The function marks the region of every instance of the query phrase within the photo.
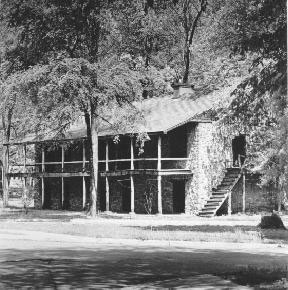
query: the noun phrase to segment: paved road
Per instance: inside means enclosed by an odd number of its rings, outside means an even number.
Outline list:
[[[288,261],[288,246],[279,247],[275,245],[252,244],[177,242],[125,240],[97,239],[85,238],[74,236],[14,230],[0,230],[0,289],[44,289],[59,289],[112,288],[123,287],[129,289],[152,289],[157,287],[204,289],[254,289],[249,286],[244,286],[241,276],[237,275],[238,270],[249,267],[273,268],[287,267]]]

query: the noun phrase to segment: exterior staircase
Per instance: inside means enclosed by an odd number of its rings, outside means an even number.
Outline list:
[[[217,186],[217,188],[213,189],[212,194],[205,205],[199,213],[199,216],[204,217],[210,217],[215,216],[217,212],[225,201],[229,196],[229,194],[240,178],[241,176],[241,169],[239,168],[234,167],[232,168],[228,168],[226,169],[226,173],[220,185]]]

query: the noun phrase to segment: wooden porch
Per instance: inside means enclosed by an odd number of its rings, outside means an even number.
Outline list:
[[[158,204],[158,213],[162,215],[162,176],[177,176],[177,178],[186,179],[192,175],[192,171],[186,167],[191,158],[174,158],[162,157],[162,136],[159,134],[157,145],[157,158],[135,158],[133,141],[133,137],[130,137],[130,158],[120,159],[109,159],[109,142],[106,140],[105,151],[105,159],[98,160],[100,177],[105,178],[106,190],[106,211],[110,210],[109,199],[110,192],[109,189],[109,177],[120,176],[129,176],[131,189],[131,208],[130,212],[134,214],[134,175],[148,175],[157,176],[157,184],[158,192],[157,196]],[[42,208],[45,200],[45,192],[44,179],[49,178],[61,178],[62,184],[61,200],[63,205],[64,199],[64,178],[71,177],[82,177],[83,191],[83,208],[85,208],[86,202],[86,188],[85,177],[90,176],[89,164],[84,143],[86,139],[82,139],[82,160],[72,161],[65,160],[65,146],[61,145],[61,161],[52,162],[45,159],[45,149],[42,147],[41,156],[41,162],[27,163],[26,148],[27,144],[20,144],[23,148],[23,163],[18,163],[10,164],[9,169],[5,176],[8,180],[11,178],[17,178],[24,179],[24,185],[25,187],[27,178],[41,178],[41,194]]]

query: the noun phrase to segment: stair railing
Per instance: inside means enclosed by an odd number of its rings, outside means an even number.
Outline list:
[[[245,158],[243,163],[241,161],[241,157],[247,157],[238,153],[238,163],[240,171],[240,173],[238,177],[233,184],[229,191],[228,196],[228,215],[231,215],[232,211],[232,201],[231,194],[232,196],[232,191],[235,185],[237,184],[241,177],[242,175],[243,181],[243,189],[242,187],[243,195],[243,212],[245,212],[245,173],[244,169],[246,161],[246,159]]]

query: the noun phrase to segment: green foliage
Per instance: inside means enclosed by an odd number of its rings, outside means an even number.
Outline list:
[[[250,74],[238,87],[233,94],[234,99],[226,113],[225,123],[233,124],[246,133],[249,141],[250,165],[254,170],[258,170],[263,173],[263,183],[272,183],[281,189],[282,199],[287,191],[288,169],[287,144],[288,140],[287,127],[288,114],[287,105],[287,70],[286,1],[261,0],[257,1],[237,1],[229,0],[216,14],[217,21],[215,34],[211,37],[214,47],[221,50],[229,48],[232,53],[243,55],[243,58],[252,57],[253,65],[250,69]]]
[[[91,105],[91,103],[97,103],[97,110],[96,114],[99,118],[108,119],[112,123],[112,119],[117,119],[117,115],[121,114],[124,115],[123,110],[125,104],[131,107],[134,100],[138,98],[141,93],[141,87],[139,81],[139,73],[133,66],[129,59],[122,59],[112,58],[102,62],[92,63],[82,58],[65,58],[52,61],[46,65],[37,65],[19,74],[17,81],[13,88],[26,99],[31,100],[33,104],[37,109],[38,122],[37,127],[38,134],[55,130],[60,136],[69,128],[72,123],[76,122]],[[113,117],[111,113],[113,110]]]

